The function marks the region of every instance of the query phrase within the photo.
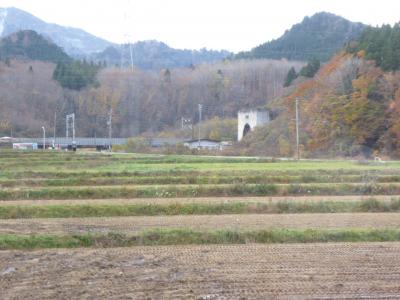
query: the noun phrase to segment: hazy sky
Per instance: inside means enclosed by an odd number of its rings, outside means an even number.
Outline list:
[[[278,37],[294,24],[300,22],[304,16],[313,14],[320,11],[328,11],[342,16],[352,21],[357,21],[372,25],[391,24],[400,21],[400,0],[381,0],[377,1],[361,0],[202,0],[0,0],[0,7],[6,7],[13,6],[29,12],[45,21],[67,26],[78,27],[98,36],[114,42],[122,42],[153,39],[163,41],[174,48],[191,48],[196,49],[204,47],[214,49],[225,49],[236,52],[242,50],[247,50],[264,42]]]

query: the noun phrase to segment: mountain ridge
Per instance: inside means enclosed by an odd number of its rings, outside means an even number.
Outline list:
[[[82,55],[94,52],[99,52],[113,44],[103,39],[95,36],[81,29],[72,27],[68,27],[46,22],[25,11],[12,7],[0,8],[0,37],[3,37],[15,32],[22,30],[32,30],[52,40],[56,44],[64,49],[64,51],[70,55]]]
[[[250,50],[238,53],[235,58],[248,58],[252,59],[259,58],[280,59],[285,58],[291,60],[300,60],[304,61],[312,58],[316,58],[322,61],[327,61],[339,50],[344,46],[344,44],[360,37],[362,32],[368,26],[358,22],[352,22],[340,16],[326,12],[319,12],[311,16],[307,16],[299,23],[295,24],[280,37],[257,46]]]
[[[130,52],[132,51],[132,60],[134,65],[142,69],[151,69],[155,70],[171,68],[188,67],[203,63],[211,63],[223,60],[231,56],[233,54],[225,50],[218,51],[214,50],[209,50],[204,48],[199,50],[183,49],[177,49],[169,47],[166,43],[155,40],[146,40],[144,41],[139,41],[132,44],[125,44],[118,46],[112,46],[108,47],[103,51],[92,56],[93,61],[101,62],[105,61],[109,65],[120,65],[121,63],[125,67],[130,66],[131,62]]]
[[[69,55],[76,58],[91,60],[99,62],[105,61],[110,65],[120,65],[122,60],[124,67],[130,66],[130,53],[129,44],[121,45],[116,44],[95,36],[81,29],[72,27],[63,26],[51,23],[47,23],[29,13],[17,8],[12,7],[10,8],[0,8],[0,38],[22,30],[32,30],[51,40],[63,49]],[[148,41],[138,41],[132,45],[134,57],[134,64],[140,68],[147,69],[157,69],[183,67],[196,64],[212,62],[222,60],[232,55],[230,52],[223,50],[219,51],[202,49],[198,50],[180,49],[173,49],[163,42],[152,40]]]

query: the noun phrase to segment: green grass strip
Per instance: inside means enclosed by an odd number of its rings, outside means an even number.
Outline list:
[[[313,176],[306,175],[302,176],[293,176],[289,175],[281,176],[274,176],[262,174],[260,175],[246,175],[242,176],[234,175],[227,175],[221,176],[217,174],[203,175],[188,175],[184,176],[125,176],[105,177],[82,176],[54,179],[45,179],[41,178],[37,179],[0,179],[0,187],[6,188],[17,187],[42,187],[85,186],[123,185],[159,185],[188,184],[291,184],[314,183],[362,183],[366,184],[381,183],[396,183],[400,182],[400,176],[388,175],[377,176],[373,178],[360,175],[351,175],[331,176],[327,175]]]
[[[108,204],[104,205],[100,204],[70,205],[57,205],[23,206],[16,205],[10,206],[0,206],[0,219],[33,218],[57,218],[80,217],[104,217],[127,216],[144,216],[167,215],[224,214],[236,214],[249,212],[253,206],[242,203],[212,204],[190,203],[187,204],[173,203],[168,205],[156,204],[124,204],[120,205]]]
[[[100,199],[123,198],[144,198],[148,197],[152,198],[193,197],[244,196],[278,196],[301,195],[400,195],[400,184],[357,184],[335,183],[333,184],[284,185],[266,184],[256,184],[252,185],[246,184],[214,185],[193,185],[171,186],[120,186],[98,187],[61,187],[30,189],[6,189],[0,190],[0,200],[25,199]]]
[[[152,169],[131,171],[124,170],[116,171],[108,171],[89,168],[85,170],[76,171],[75,169],[65,168],[54,171],[29,171],[25,169],[18,171],[14,169],[6,169],[8,170],[0,173],[0,178],[13,179],[48,179],[85,180],[89,179],[94,180],[98,178],[139,177],[183,177],[187,178],[200,177],[213,177],[226,178],[231,176],[250,177],[256,177],[269,178],[273,177],[290,178],[294,176],[300,178],[299,182],[313,182],[317,179],[324,178],[336,178],[339,182],[344,176],[343,182],[346,182],[348,176],[362,177],[363,181],[373,181],[382,177],[387,178],[381,182],[399,181],[399,170],[395,169],[369,170],[353,170],[349,169],[331,170],[300,170],[296,169],[290,170],[248,170],[244,169],[228,170],[185,170],[179,169],[150,170]]]
[[[184,229],[172,230],[159,229],[155,230],[145,231],[136,235],[129,235],[117,233],[100,234],[66,235],[0,235],[0,250],[21,249],[25,250],[45,248],[62,248],[95,247],[99,248],[114,247],[148,246],[171,245],[232,244],[261,243],[265,244],[282,243],[316,243],[339,242],[389,242],[400,241],[400,229],[355,229],[333,230],[319,230],[309,229],[305,230],[287,229],[248,231],[234,231],[230,230],[212,231],[197,231]]]
[[[318,202],[290,201],[259,203],[231,202],[225,203],[182,203],[160,204],[90,204],[64,205],[12,205],[0,206],[0,219],[39,218],[59,218],[82,217],[106,217],[129,216],[183,215],[210,215],[258,213],[261,214],[308,213],[335,213],[376,212],[400,212],[400,199],[393,199],[389,201],[382,201],[371,198],[363,201],[324,201]]]

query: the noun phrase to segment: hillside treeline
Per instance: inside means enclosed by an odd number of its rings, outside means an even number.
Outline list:
[[[324,156],[363,156],[380,155],[390,157],[400,157],[400,74],[396,72],[386,72],[376,65],[375,61],[365,60],[365,52],[361,52],[356,55],[343,52],[334,57],[330,62],[324,65],[314,78],[297,85],[293,93],[281,99],[273,105],[284,108],[280,116],[266,127],[258,129],[243,142],[242,147],[247,153],[283,156],[295,155],[296,143],[295,112],[295,99],[299,98],[300,124],[300,146],[302,155],[307,157]]]
[[[41,126],[45,126],[52,132],[56,118],[56,134],[62,137],[65,133],[65,114],[75,112],[77,136],[108,136],[107,121],[112,108],[113,136],[128,137],[144,133],[149,133],[180,128],[182,118],[190,119],[192,123],[198,123],[198,103],[203,105],[203,121],[214,117],[227,118],[235,118],[238,110],[250,107],[264,106],[274,98],[282,96],[284,92],[283,83],[286,75],[292,66],[298,71],[304,64],[296,62],[264,60],[246,61],[233,61],[187,68],[156,71],[145,71],[137,69],[133,71],[114,68],[99,69],[95,85],[92,84],[80,90],[61,87],[59,83],[53,79],[55,64],[39,62],[13,60],[7,65],[0,62],[0,104],[2,108],[0,112],[1,125],[0,135],[9,135],[13,131],[14,136],[41,136]],[[65,82],[74,82],[74,78],[68,78],[68,72],[62,72]]]
[[[359,40],[350,44],[347,48],[333,58],[321,68],[314,78],[297,84],[290,95],[279,100],[273,105],[282,109],[280,116],[266,127],[258,129],[244,141],[241,146],[244,152],[270,155],[285,156],[294,155],[296,146],[295,111],[295,98],[300,99],[300,146],[303,156],[364,156],[379,155],[400,158],[400,75],[399,71],[400,63],[399,49],[400,43],[400,28],[397,24],[393,26],[371,27],[366,29]]]

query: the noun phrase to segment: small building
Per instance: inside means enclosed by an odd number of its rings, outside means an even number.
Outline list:
[[[149,140],[148,138],[149,145],[152,147],[158,148],[168,146],[175,146],[181,144],[183,144],[185,140],[184,139],[176,138],[150,138]]]
[[[12,148],[13,138],[9,137],[1,137],[0,140],[0,148]]]
[[[267,110],[257,109],[253,109],[255,110],[239,111],[238,114],[238,141],[241,141],[242,139],[245,135],[256,127],[259,126],[266,124],[271,121],[270,120],[270,112]]]
[[[203,139],[197,140],[199,139],[195,139],[184,142],[184,146],[185,146],[191,149],[196,149],[215,150],[221,150],[223,146],[223,142],[215,140],[207,139]]]
[[[38,144],[36,143],[13,143],[13,149],[18,150],[37,150],[38,148]]]

